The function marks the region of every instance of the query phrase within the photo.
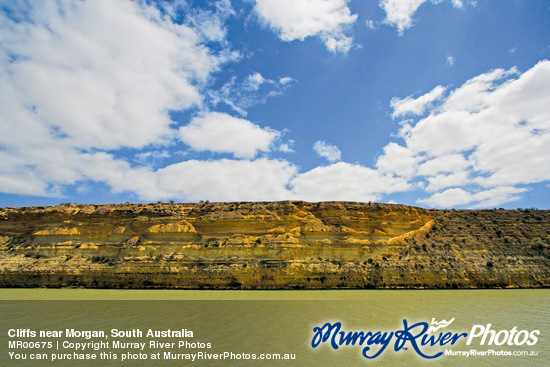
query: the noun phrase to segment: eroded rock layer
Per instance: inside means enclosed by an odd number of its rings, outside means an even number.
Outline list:
[[[78,286],[100,288],[314,289],[333,288],[475,288],[498,287],[550,287],[550,212],[531,209],[459,211],[428,210],[400,205],[345,202],[287,202],[260,202],[179,204],[175,203],[99,205],[65,205],[49,207],[0,208],[0,287],[57,287]]]

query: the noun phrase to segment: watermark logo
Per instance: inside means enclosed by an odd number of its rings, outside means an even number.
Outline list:
[[[344,345],[357,345],[363,347],[362,354],[365,358],[373,359],[381,355],[388,346],[392,344],[395,352],[411,347],[416,353],[424,358],[431,359],[441,356],[444,352],[439,352],[435,354],[430,354],[424,351],[424,347],[443,346],[448,344],[453,345],[462,337],[467,338],[467,333],[453,333],[449,332],[445,333],[441,332],[437,335],[429,335],[428,330],[430,327],[427,322],[420,322],[410,325],[405,318],[403,321],[403,329],[389,332],[375,331],[377,332],[368,331],[350,332],[342,331],[342,326],[340,322],[332,323],[326,323],[321,327],[315,327],[311,345],[314,349],[322,343],[329,342],[333,349],[338,349]],[[377,346],[378,350],[370,350]]]
[[[500,346],[502,345],[517,346],[527,345],[532,346],[537,344],[540,331],[536,330],[529,332],[525,330],[518,331],[516,326],[509,330],[503,330],[497,331],[491,329],[491,324],[485,325],[474,325],[471,330],[468,338],[466,344],[470,345],[473,340],[481,338],[480,341],[480,345],[485,345],[486,340],[489,345],[495,345]]]
[[[448,326],[455,320],[454,316],[450,321],[442,320],[439,322],[436,321],[435,318],[432,318],[432,322],[431,325],[433,325],[429,327],[427,331],[428,333],[433,332],[435,332],[440,329]]]
[[[438,321],[432,318],[431,325],[426,322],[409,323],[405,318],[403,322],[403,328],[395,331],[345,331],[340,322],[328,322],[321,326],[314,327],[311,343],[312,349],[326,343],[335,350],[347,346],[354,346],[361,347],[362,356],[368,359],[378,358],[387,349],[395,352],[412,349],[418,355],[427,359],[433,359],[444,355],[443,351],[433,349],[445,346],[454,346],[457,342],[465,340],[467,346],[476,341],[481,345],[505,345],[516,346],[527,345],[531,346],[536,344],[538,340],[539,330],[528,331],[524,330],[518,330],[516,326],[509,330],[491,330],[491,324],[483,325],[473,325],[469,333],[465,332],[446,332],[441,330],[451,325],[455,319],[454,317],[448,321],[444,320]]]

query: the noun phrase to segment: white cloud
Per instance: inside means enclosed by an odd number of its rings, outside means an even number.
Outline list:
[[[391,25],[395,26],[400,34],[413,25],[412,17],[419,7],[428,0],[380,0],[379,4],[381,8],[383,8],[386,13],[385,23]],[[454,7],[459,8],[464,4],[459,0],[451,0]],[[433,0],[430,2],[437,4],[441,2],[441,0]]]
[[[456,60],[455,57],[451,56],[448,56],[446,60],[447,65],[449,66],[453,66]]]
[[[377,22],[373,20],[367,20],[365,23],[365,24],[369,29],[374,30],[378,29],[378,22]]]
[[[430,197],[418,201],[427,205],[440,206],[468,205],[473,206],[493,206],[515,200],[526,190],[525,185],[550,180],[550,146],[550,61],[542,61],[521,75],[514,67],[509,70],[498,69],[472,78],[454,90],[437,106],[431,107],[429,116],[420,119],[414,124],[410,122],[404,123],[399,133],[406,145],[396,148],[392,142],[385,148],[377,163],[379,169],[399,173],[399,157],[412,166],[411,170],[416,172],[416,181],[427,184],[426,191],[435,193]],[[404,171],[403,177],[410,177],[410,171]]]
[[[459,88],[453,91],[446,100],[443,109],[449,111],[455,111],[460,112],[464,111],[469,113],[479,111],[488,106],[489,100],[492,93],[500,84],[504,80],[519,73],[515,67],[509,70],[497,69],[492,71],[475,77],[469,80]]]
[[[207,24],[202,28],[188,19],[186,25],[178,25],[145,2],[96,0],[79,2],[61,0],[56,2],[17,2],[26,8],[18,13],[3,12],[0,16],[0,191],[4,193],[61,197],[67,185],[75,185],[77,190],[88,190],[91,181],[107,184],[114,192],[130,192],[145,200],[176,198],[186,200],[378,200],[388,194],[422,188],[429,194],[418,202],[433,206],[494,206],[517,199],[529,188],[525,186],[550,179],[550,82],[550,61],[543,61],[525,72],[498,69],[475,77],[450,92],[440,85],[422,96],[392,99],[393,116],[414,118],[401,123],[399,135],[404,142],[387,144],[373,168],[342,162],[339,148],[319,140],[314,147],[317,153],[332,164],[302,173],[292,162],[267,158],[270,151],[291,152],[294,140],[281,141],[282,132],[259,126],[247,120],[216,112],[204,112],[218,103],[226,103],[239,113],[292,85],[291,77],[269,77],[255,72],[237,81],[236,77],[215,94],[204,91],[210,76],[231,56],[209,49],[203,42],[225,42],[223,22]],[[333,50],[343,50],[352,43],[342,32],[355,21],[344,1],[337,2],[330,0],[320,10],[305,1],[306,14],[322,14],[319,27],[306,27],[302,38],[292,28],[286,28],[295,39],[318,36]],[[168,147],[179,138],[195,150],[232,154],[236,159],[175,161],[177,154],[169,157]],[[169,111],[184,111],[198,107],[203,112],[184,127],[176,128]],[[327,5],[341,4],[343,13],[327,12]],[[223,20],[229,13],[221,11],[213,15]],[[169,166],[156,168],[170,158]],[[327,22],[331,13],[334,23]],[[337,45],[347,40],[348,46]]]
[[[460,0],[451,0],[453,4],[453,6],[457,8],[461,8],[463,5],[462,1]]]
[[[242,85],[238,86],[236,84],[236,77],[232,77],[229,81],[222,86],[219,90],[209,90],[205,92],[208,94],[210,104],[214,107],[221,103],[228,105],[232,110],[238,113],[242,116],[248,115],[246,109],[255,103],[255,99],[247,95],[243,95],[245,90]]]
[[[293,153],[294,151],[291,147],[295,144],[295,140],[291,139],[289,139],[288,142],[280,144],[278,148],[278,150],[284,153]]]
[[[240,158],[252,158],[259,152],[268,152],[274,140],[280,133],[224,114],[204,113],[179,131],[173,128],[169,111],[188,109],[202,104],[201,89],[211,73],[227,58],[221,54],[217,56],[199,42],[205,39],[219,39],[223,35],[207,37],[189,26],[176,24],[143,2],[95,0],[74,2],[61,0],[57,2],[16,3],[13,11],[0,14],[0,191],[6,193],[43,196],[62,196],[65,186],[74,184],[83,189],[89,181],[106,183],[114,193],[131,192],[143,199],[154,200],[167,198],[225,200],[277,200],[292,197],[286,187],[298,169],[289,162],[269,159],[201,161],[193,160],[175,163],[161,169],[153,169],[154,164],[168,158],[166,147],[181,133],[181,138],[195,148],[231,153]],[[265,83],[274,84],[280,89],[291,85],[293,78],[285,77],[275,82],[265,79]],[[118,149],[127,147],[137,150],[132,159],[123,155],[117,156]],[[142,166],[133,166],[129,160],[137,162]],[[259,81],[258,74],[250,79]],[[17,20],[8,18],[11,13]]]
[[[412,16],[421,5],[428,0],[381,0],[380,5],[386,13],[385,23],[395,26],[401,34],[406,29],[412,27]]]
[[[419,166],[417,171],[418,175],[423,176],[434,176],[443,173],[451,173],[458,170],[465,170],[472,165],[468,162],[462,154],[452,154],[450,155],[445,155],[433,158],[423,163]]]
[[[4,6],[10,10],[0,13],[0,147],[4,159],[0,165],[1,190],[5,192],[36,195],[60,195],[62,186],[86,179],[101,180],[90,173],[92,165],[99,159],[117,167],[126,163],[101,152],[126,147],[139,149],[150,144],[165,144],[174,138],[175,132],[171,127],[170,110],[183,110],[201,104],[200,88],[212,71],[217,70],[220,61],[201,45],[197,33],[187,26],[175,24],[162,16],[158,10],[141,2],[100,0],[94,1],[62,1],[16,2]]]
[[[392,142],[387,145],[383,148],[383,154],[377,159],[376,164],[377,169],[382,173],[391,173],[399,176],[408,178],[413,177],[416,172],[416,168],[419,158],[415,156],[415,154],[408,149],[396,143]]]
[[[438,207],[449,208],[457,206],[468,205],[474,200],[471,194],[461,188],[453,188],[437,193],[426,199],[421,199],[417,201],[420,203],[426,204],[433,207]]]
[[[231,201],[301,200],[320,201],[332,200],[371,201],[378,200],[385,194],[410,190],[412,186],[403,178],[390,174],[383,174],[367,167],[341,162],[324,167],[318,167],[300,174],[297,167],[288,161],[263,158],[254,160],[236,160],[224,159],[212,161],[192,160],[176,163],[155,171],[148,167],[132,168],[126,162],[113,160],[109,155],[89,155],[86,164],[90,173],[100,180],[109,184],[114,192],[132,191],[145,200],[162,200],[174,198],[193,201],[202,200]]]
[[[159,151],[149,151],[141,152],[135,155],[135,157],[136,161],[142,164],[152,164],[162,160],[170,157],[168,150],[161,150]]]
[[[466,171],[458,171],[447,174],[439,174],[427,177],[428,185],[425,190],[428,192],[433,192],[440,191],[449,187],[458,187],[463,186],[469,184],[470,180],[469,173]]]
[[[292,191],[294,195],[302,200],[315,201],[333,200],[354,201],[372,201],[379,200],[383,194],[406,191],[411,189],[411,185],[404,179],[390,174],[382,174],[376,170],[364,166],[351,164],[343,162],[339,162],[325,167],[317,167],[305,173],[296,176],[291,183]]]
[[[337,146],[329,144],[323,141],[317,141],[313,146],[313,150],[321,157],[325,158],[331,163],[335,162],[340,161],[341,157],[341,152]]]
[[[236,13],[232,7],[230,0],[219,0],[213,3],[214,11],[204,10],[199,10],[191,8],[187,3],[167,3],[167,6],[172,6],[172,18],[176,20],[179,13],[183,13],[185,17],[185,23],[189,25],[207,41],[212,41],[226,43],[226,34],[225,21]]]
[[[279,79],[279,84],[283,86],[284,86],[291,83],[291,82],[296,81],[293,78],[289,77],[283,77]]]
[[[209,161],[191,160],[175,163],[163,168],[154,171],[150,166],[136,167],[131,167],[127,161],[119,160],[106,153],[80,154],[77,160],[69,159],[85,171],[85,176],[93,180],[106,183],[114,193],[132,192],[144,200],[155,200],[178,199],[192,201],[205,200],[232,201],[251,200],[249,201],[282,200],[292,199],[293,195],[286,187],[297,172],[297,167],[286,161],[269,159],[243,160],[222,159]],[[0,184],[4,177],[0,176]]]
[[[317,36],[322,40],[329,51],[347,53],[352,45],[352,38],[345,35],[345,30],[356,21],[358,15],[352,15],[350,10],[347,6],[348,0],[256,0],[255,10],[261,20],[278,33],[280,38],[284,41],[302,40],[311,36]]]
[[[411,95],[403,99],[396,98],[392,98],[390,105],[393,109],[392,117],[397,117],[404,116],[408,114],[418,115],[422,115],[427,107],[428,107],[435,101],[441,99],[446,89],[441,86],[437,86],[429,92],[417,98],[413,98]]]
[[[262,84],[266,82],[265,78],[259,73],[257,71],[256,73],[250,74],[246,79],[243,86],[246,90],[251,90],[255,91],[259,89]]]
[[[231,4],[231,0],[218,0],[206,2],[200,2],[184,0],[159,0],[155,1],[145,0],[132,0],[139,2],[153,4],[175,23],[182,23],[193,29],[202,42],[207,43],[217,43],[222,47],[210,48],[210,53],[216,56],[216,58],[224,63],[238,61],[244,57],[239,51],[231,50],[231,45],[227,38],[227,29],[226,24],[230,18],[237,15]]]
[[[286,187],[297,172],[297,168],[288,162],[284,161],[265,159],[259,159],[251,161],[245,160],[230,160],[224,159],[213,161],[201,161],[193,160],[174,164],[158,171],[156,175],[158,182],[158,190],[167,198],[174,197],[183,198],[187,200],[198,200],[237,201],[246,200],[250,201],[283,200],[291,199],[292,195]],[[150,191],[146,190],[140,193],[144,196],[151,195]],[[151,199],[155,199],[160,195],[156,195]]]
[[[288,144],[285,143],[280,145],[278,150],[284,153],[290,153],[295,151],[291,148],[290,148],[289,144]]]
[[[254,158],[259,151],[268,152],[275,139],[280,136],[280,132],[267,128],[262,128],[254,124],[247,120],[238,118],[223,113],[211,112],[194,118],[191,123],[179,129],[179,136],[181,140],[196,150],[201,151],[209,151],[223,153],[231,153],[237,158],[243,158],[250,159]]]
[[[479,192],[474,195],[474,200],[477,201],[476,207],[494,207],[499,205],[503,203],[512,202],[520,199],[522,196],[518,195],[528,190],[525,188],[521,188],[506,186],[501,186]]]
[[[256,105],[265,103],[267,99],[282,94],[286,89],[290,87],[294,79],[290,77],[283,77],[278,79],[278,81],[266,78],[260,72],[255,72],[245,77],[242,82],[237,82],[237,78],[233,77],[218,90],[207,90],[208,102],[214,107],[221,103],[228,105],[234,111],[244,117],[247,116],[249,108]]]
[[[127,1],[31,2],[28,16],[33,23],[17,23],[3,15],[1,33],[2,51],[2,94],[10,95],[10,102],[2,105],[3,114],[18,114],[17,123],[24,123],[28,131],[31,124],[45,126],[66,138],[74,146],[81,148],[115,149],[121,146],[134,147],[166,141],[171,135],[170,120],[167,111],[187,108],[200,103],[201,99],[196,82],[204,80],[217,66],[217,61],[209,55],[207,50],[199,45],[196,34],[189,27],[177,25],[163,19],[158,10]],[[11,54],[16,56],[15,62],[8,61]],[[101,26],[96,22],[101,18]]]
[[[504,186],[482,191],[476,193],[472,193],[461,188],[452,188],[439,193],[437,193],[428,198],[419,200],[417,201],[431,206],[447,208],[468,205],[474,203],[473,207],[494,207],[504,203],[519,200],[520,198],[519,194],[525,192],[527,189]]]

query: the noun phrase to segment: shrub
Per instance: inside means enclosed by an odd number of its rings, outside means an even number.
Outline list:
[[[156,247],[152,246],[147,246],[145,250],[146,255],[149,259],[153,259],[157,254],[158,253],[158,249]]]

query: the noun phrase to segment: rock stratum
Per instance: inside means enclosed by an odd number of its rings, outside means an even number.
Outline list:
[[[0,208],[0,287],[171,288],[214,289],[324,289],[347,288],[457,288],[550,287],[550,211],[530,209],[506,210],[430,210],[400,205],[346,202],[327,202],[315,203],[287,201],[280,202],[119,204],[115,205],[65,205],[46,207]]]

